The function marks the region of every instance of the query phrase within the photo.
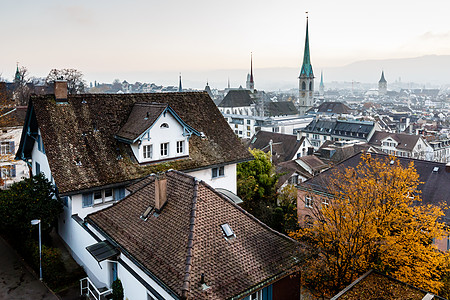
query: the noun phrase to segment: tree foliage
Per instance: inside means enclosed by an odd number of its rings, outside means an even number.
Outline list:
[[[276,185],[279,175],[275,174],[274,169],[270,160],[269,154],[257,149],[250,150],[254,157],[254,160],[238,164],[237,169],[237,191],[238,195],[243,201],[243,208],[268,225],[272,225],[272,218],[273,210],[277,205],[277,200]]]
[[[86,84],[83,78],[83,73],[75,69],[52,69],[47,76],[46,81],[47,84],[50,84],[57,80],[67,80],[68,94],[77,94],[84,93],[86,88]]]
[[[438,251],[432,241],[448,235],[447,230],[439,220],[443,213],[441,207],[422,205],[418,187],[419,177],[412,163],[404,168],[394,156],[384,160],[372,158],[369,154],[364,154],[358,167],[336,170],[330,177],[328,195],[329,205],[321,205],[322,201],[315,201],[312,209],[314,217],[311,226],[291,233],[291,237],[309,241],[319,249],[312,260],[305,275],[308,282],[317,290],[331,294],[337,292],[351,282],[364,271],[372,268],[415,286],[437,293],[443,286],[442,280],[443,268],[448,265],[448,256]]]
[[[62,212],[62,205],[60,200],[56,199],[54,186],[47,180],[43,174],[38,175],[13,184],[8,190],[1,191],[0,196],[0,228],[3,232],[13,238],[19,237],[24,238],[29,237],[32,229],[31,220],[36,219],[41,219],[41,230],[48,233],[57,220],[58,215]]]

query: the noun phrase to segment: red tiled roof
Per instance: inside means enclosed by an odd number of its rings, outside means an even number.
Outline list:
[[[226,299],[240,294],[283,273],[289,273],[291,268],[299,261],[299,244],[288,237],[274,231],[216,192],[208,185],[180,172],[170,171],[166,173],[167,183],[167,201],[159,215],[151,214],[145,222],[140,217],[149,206],[154,206],[154,177],[147,178],[130,188],[135,192],[111,207],[87,216],[86,220],[106,233],[110,238],[179,296],[186,290],[188,299]],[[228,223],[236,237],[226,240],[220,225]],[[200,283],[202,273],[204,274],[205,282],[210,288],[203,290]]]

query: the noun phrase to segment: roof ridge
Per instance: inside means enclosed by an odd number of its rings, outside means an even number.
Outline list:
[[[192,201],[192,205],[190,215],[189,233],[188,235],[187,252],[185,266],[185,273],[181,290],[182,295],[181,296],[182,299],[188,299],[188,294],[190,287],[190,276],[193,252],[193,245],[196,214],[197,206],[198,192],[199,180],[195,178],[194,179],[193,196]]]

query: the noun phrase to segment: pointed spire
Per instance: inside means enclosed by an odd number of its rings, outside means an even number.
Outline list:
[[[379,83],[383,83],[387,82],[385,79],[384,74],[384,70],[382,70],[382,74],[380,79],[379,82]]]
[[[182,83],[181,74],[180,72],[179,79],[179,85],[178,92],[182,92],[183,91],[182,87]]]
[[[253,75],[252,60],[252,51],[251,54],[251,66],[250,79],[250,83],[254,83],[253,79]]]
[[[321,71],[321,79],[319,87],[322,88],[324,87],[323,78],[323,71]]]
[[[308,15],[307,14],[306,21],[306,33],[305,42],[304,53],[303,62],[300,74],[300,77],[314,77],[312,66],[310,60],[309,41],[308,17]],[[305,13],[308,14],[308,12]]]
[[[228,76],[228,89],[230,89],[230,78]]]
[[[19,82],[21,81],[21,77],[18,66],[19,62],[17,62],[16,67],[16,71],[14,79],[15,82]]]

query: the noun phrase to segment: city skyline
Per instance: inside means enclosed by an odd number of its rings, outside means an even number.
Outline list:
[[[442,0],[431,1],[428,5],[413,2],[380,0],[374,3],[347,0],[338,2],[330,1],[303,3],[296,1],[282,1],[275,4],[270,1],[256,1],[216,3],[202,0],[183,2],[130,1],[125,3],[118,1],[67,1],[63,3],[53,0],[34,2],[27,0],[19,3],[9,2],[4,4],[0,16],[4,31],[3,39],[4,51],[0,61],[0,72],[4,78],[11,79],[17,63],[28,68],[31,75],[44,78],[52,68],[75,68],[83,72],[87,81],[111,82],[115,79],[158,83],[159,76],[163,85],[169,80],[176,86],[178,74],[182,72],[184,81],[223,84],[227,79],[224,75],[229,69],[232,85],[245,84],[245,76],[249,69],[251,51],[254,58],[255,84],[258,89],[258,69],[290,68],[299,70],[302,62],[306,23],[305,11],[309,11],[311,61],[316,74],[322,69],[341,67],[362,60],[377,60],[418,57],[428,55],[450,55],[450,29],[446,23],[446,13],[450,3]],[[379,66],[375,76],[379,76],[384,66]],[[291,82],[287,81],[288,85],[296,82],[297,73]]]

